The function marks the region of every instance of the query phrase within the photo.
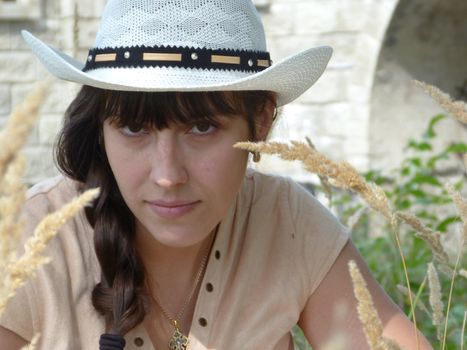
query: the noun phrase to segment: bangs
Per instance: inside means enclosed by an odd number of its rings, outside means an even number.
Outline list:
[[[152,92],[137,92],[105,91],[103,110],[100,114],[101,122],[109,119],[119,127],[128,126],[141,126],[161,130],[175,124],[184,125],[200,122],[207,122],[215,124],[218,117],[223,116],[231,117],[241,115],[245,117],[248,109],[244,105],[244,97],[238,96],[246,92]]]

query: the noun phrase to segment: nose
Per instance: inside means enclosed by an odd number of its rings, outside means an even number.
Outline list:
[[[188,178],[188,174],[185,168],[184,156],[180,145],[178,145],[177,140],[169,135],[159,135],[151,151],[151,173],[150,175],[151,181],[160,187],[168,189],[181,185],[187,182]]]

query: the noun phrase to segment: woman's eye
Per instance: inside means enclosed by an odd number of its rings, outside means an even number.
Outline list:
[[[128,125],[126,126],[120,128],[120,129],[122,133],[126,136],[135,137],[135,136],[139,136],[148,132],[143,128],[139,126],[133,125]]]
[[[200,135],[204,135],[209,134],[215,131],[216,130],[216,126],[206,122],[202,122],[204,123],[199,123],[194,125],[190,130],[190,133]]]

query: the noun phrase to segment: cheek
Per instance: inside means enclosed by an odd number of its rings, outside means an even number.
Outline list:
[[[223,151],[212,154],[198,163],[197,169],[200,172],[197,177],[202,180],[203,183],[213,191],[215,196],[221,195],[222,197],[235,195],[244,177],[248,156],[245,152],[229,147]]]
[[[244,176],[248,159],[248,152],[232,148],[235,143],[246,139],[247,132],[238,132],[227,137],[213,147],[199,160],[198,167],[199,171],[203,173],[206,183],[216,184],[217,189],[224,193],[238,190],[238,188]]]
[[[145,175],[146,170],[145,167],[146,162],[139,159],[138,153],[132,152],[127,149],[117,142],[115,142],[111,137],[105,141],[107,159],[116,181],[122,193],[130,191],[132,187],[136,186]]]

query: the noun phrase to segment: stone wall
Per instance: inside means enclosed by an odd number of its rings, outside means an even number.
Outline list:
[[[0,123],[4,123],[13,106],[17,105],[33,87],[35,82],[50,79],[50,91],[40,110],[40,118],[28,141],[25,151],[29,161],[26,182],[33,183],[57,173],[53,162],[52,149],[56,133],[61,125],[63,113],[77,91],[77,85],[52,78],[30,51],[22,39],[20,32],[23,28],[30,31],[52,46],[56,47],[83,62],[89,47],[93,42],[99,14],[104,5],[105,0],[80,0],[77,15],[74,3],[68,0],[20,0],[24,3],[30,1],[29,6],[23,6],[24,17],[18,16],[13,19],[9,18],[6,8],[0,7]],[[27,8],[36,11],[36,4],[39,11],[38,16],[29,16]],[[73,29],[79,24],[79,32]]]
[[[335,159],[346,159],[362,170],[369,168],[375,153],[371,151],[379,141],[370,135],[379,127],[373,123],[372,108],[379,103],[372,100],[375,72],[379,64],[380,54],[386,31],[399,0],[255,0],[264,20],[270,51],[275,62],[300,50],[319,45],[331,45],[334,49],[334,54],[326,71],[318,83],[295,102],[283,108],[280,118],[272,135],[273,140],[303,140],[306,136],[310,137],[319,149]],[[45,41],[84,62],[88,50],[93,42],[98,21],[105,0],[79,0],[76,7],[70,0],[16,0],[25,3],[30,2],[31,15],[25,19],[8,17],[0,2],[0,122],[4,122],[12,107],[17,104],[32,87],[34,82],[49,76],[25,46],[19,34],[20,29],[28,29]],[[64,110],[78,89],[73,84],[51,79],[51,93],[41,108],[41,118],[28,143],[26,150],[30,163],[27,180],[33,182],[56,173],[53,166],[51,149],[56,131],[60,126]],[[298,164],[281,162],[274,157],[264,157],[257,167],[266,172],[273,172],[295,177],[298,181],[313,181],[313,177],[303,172]],[[404,141],[395,135],[384,147],[401,148]],[[392,163],[389,158],[387,162],[378,162],[378,166]],[[387,125],[383,125],[378,131],[384,133]]]
[[[397,2],[393,0],[348,0],[344,1],[334,0],[325,1],[317,0],[273,0],[268,10],[263,12],[271,53],[276,60],[308,47],[323,45],[331,45],[335,50],[327,70],[316,84],[294,103],[285,107],[282,116],[273,135],[273,139],[284,140],[303,140],[307,136],[311,138],[317,148],[334,159],[346,159],[362,171],[369,168],[369,137],[370,99],[374,73],[385,31]],[[303,171],[300,164],[279,161],[274,157],[265,157],[258,167],[264,171],[276,172],[292,175],[299,181],[314,181],[313,177]]]

